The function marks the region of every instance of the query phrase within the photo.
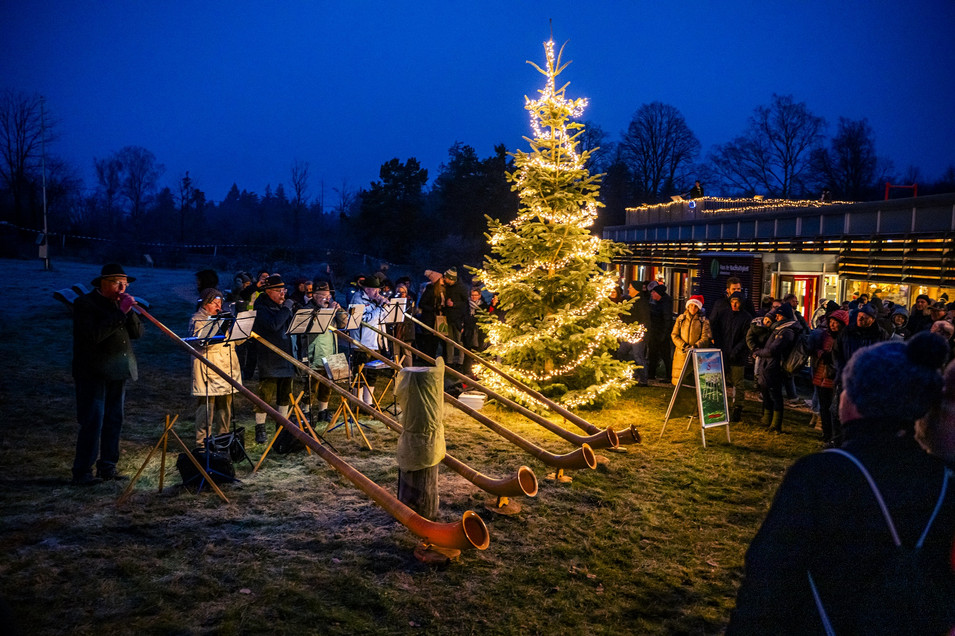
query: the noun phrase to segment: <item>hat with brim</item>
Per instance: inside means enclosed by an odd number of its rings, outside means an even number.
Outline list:
[[[262,289],[266,290],[283,288],[287,287],[279,274],[273,274],[268,277],[265,284]]]
[[[133,283],[136,279],[127,275],[120,264],[112,263],[103,266],[100,275],[95,278],[91,281],[91,285],[98,288],[103,279],[120,278],[126,278],[128,283]]]
[[[381,283],[380,279],[376,276],[372,275],[364,278],[359,284],[363,288],[373,288],[377,289],[381,287]]]
[[[319,281],[314,284],[313,291],[319,292],[320,291],[330,291],[330,285],[328,281]]]

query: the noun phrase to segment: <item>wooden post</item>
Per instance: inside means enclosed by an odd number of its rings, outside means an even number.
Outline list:
[[[438,484],[438,467],[445,454],[445,443],[443,429],[443,400],[444,366],[442,361],[435,367],[407,367],[400,370],[395,386],[395,394],[401,410],[400,418],[403,429],[398,441],[397,458],[399,468],[398,499],[427,519],[436,520],[439,507]]]

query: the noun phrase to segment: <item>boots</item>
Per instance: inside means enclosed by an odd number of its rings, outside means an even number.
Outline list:
[[[732,422],[741,422],[741,418],[743,407],[738,405],[732,408],[730,420]]]
[[[762,426],[766,427],[770,427],[773,414],[772,412],[764,408],[762,412],[762,416],[760,422]]]
[[[255,443],[262,444],[267,442],[267,436],[265,427],[266,415],[265,413],[255,413]]]
[[[783,411],[776,411],[773,413],[772,420],[770,426],[770,430],[774,431],[778,433],[782,433],[782,427],[781,429],[783,415]]]

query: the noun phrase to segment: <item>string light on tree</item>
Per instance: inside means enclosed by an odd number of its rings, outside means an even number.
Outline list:
[[[591,175],[586,167],[590,152],[577,152],[578,138],[585,126],[574,120],[582,116],[587,99],[566,99],[567,83],[558,88],[555,80],[568,65],[560,63],[563,50],[555,54],[554,41],[544,43],[546,63],[543,68],[529,61],[546,79],[537,99],[525,98],[525,108],[529,113],[534,138],[526,138],[531,152],[515,152],[515,171],[507,175],[522,204],[517,218],[507,224],[490,219],[488,237],[491,254],[475,274],[488,290],[499,294],[499,307],[507,311],[503,322],[486,314],[480,318],[490,344],[488,354],[497,358],[505,371],[568,407],[608,402],[633,383],[633,365],[612,358],[620,340],[636,342],[644,335],[641,325],[623,323],[619,316],[630,308],[628,303],[614,303],[608,298],[617,280],[600,266],[627,252],[625,246],[592,235],[589,229],[597,218],[600,175]],[[512,398],[533,405],[533,401],[491,373],[477,371],[483,384]]]

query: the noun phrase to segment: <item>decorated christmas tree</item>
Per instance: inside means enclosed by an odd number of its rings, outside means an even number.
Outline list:
[[[565,96],[566,84],[556,89],[556,77],[567,67],[560,62],[563,49],[555,56],[553,40],[545,43],[546,65],[544,69],[529,61],[547,80],[536,101],[525,97],[525,109],[530,112],[534,138],[526,138],[532,151],[515,153],[515,172],[507,174],[522,202],[517,219],[507,224],[489,218],[490,254],[485,260],[483,269],[475,272],[488,290],[499,295],[499,307],[505,312],[503,321],[489,315],[481,319],[490,344],[486,354],[498,360],[505,371],[566,406],[607,403],[632,384],[633,363],[617,361],[610,355],[618,348],[618,338],[634,342],[642,336],[642,326],[623,324],[619,315],[629,309],[629,303],[613,303],[609,297],[616,283],[615,276],[601,267],[626,250],[625,246],[593,236],[589,230],[597,215],[600,175],[591,175],[585,166],[590,153],[575,151],[584,126],[577,122],[587,103],[586,99],[568,100]],[[482,383],[525,402],[527,398],[513,390],[494,373],[478,367]]]

